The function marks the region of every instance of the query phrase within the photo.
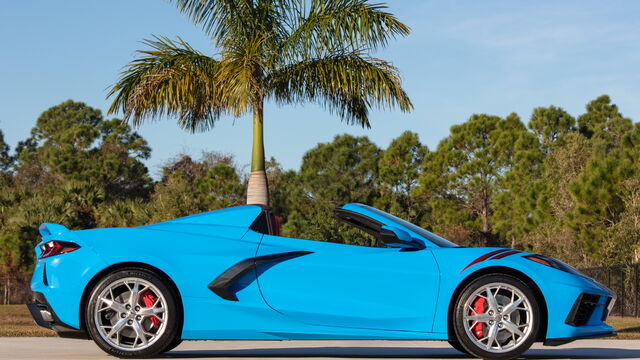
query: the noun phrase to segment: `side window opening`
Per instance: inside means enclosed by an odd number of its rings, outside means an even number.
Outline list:
[[[338,220],[335,224],[327,227],[329,229],[334,229],[323,236],[316,234],[322,238],[310,237],[309,240],[336,242],[346,244],[373,247],[386,247],[379,239],[380,232],[382,224],[372,219],[365,217],[360,214],[348,210],[340,209],[335,209],[333,218]],[[279,223],[278,219],[268,208],[264,208],[256,218],[249,229],[261,234],[277,236],[281,236]]]
[[[265,208],[256,218],[250,227],[250,230],[254,231],[261,234],[270,235],[280,236],[279,222],[277,218],[270,210]]]
[[[260,213],[251,225],[250,230],[254,231],[261,234],[271,234],[269,223],[267,219],[266,211],[262,210]]]

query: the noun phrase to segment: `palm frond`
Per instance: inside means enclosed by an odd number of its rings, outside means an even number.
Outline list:
[[[290,35],[283,20],[288,16],[284,16],[297,8],[299,0],[174,0],[179,10],[189,16],[195,24],[201,26],[206,33],[211,36],[214,45],[222,51],[243,46],[254,46],[257,42],[261,45],[259,57],[265,60],[272,60],[277,57],[282,44]]]
[[[242,44],[230,44],[221,55],[221,59],[218,68],[218,79],[220,86],[225,89],[226,97],[229,102],[229,109],[233,110],[233,115],[237,117],[241,115],[263,99],[265,93],[264,84],[264,80],[267,75],[265,58],[262,53],[264,49],[264,42],[268,41],[268,36],[255,38]]]
[[[403,111],[410,111],[414,107],[401,85],[401,80],[397,69],[387,61],[365,56],[358,51],[347,53],[339,53],[326,57],[304,61],[284,67],[272,73],[268,80],[272,97],[279,103],[286,104],[307,101],[314,101],[327,107],[330,111],[338,113],[344,121],[353,124],[358,124],[364,127],[369,127],[368,109],[373,106],[381,108],[391,108],[397,106]]]
[[[195,24],[202,27],[205,32],[212,37],[215,44],[219,46],[222,43],[229,42],[230,38],[250,38],[250,34],[254,28],[253,25],[257,22],[256,15],[252,0],[175,0],[176,5],[180,11],[190,17]]]
[[[146,119],[153,119],[162,116],[177,116],[182,127],[192,131],[207,130],[224,113],[228,111],[223,90],[217,80],[218,61],[201,53],[179,38],[175,41],[160,36],[143,42],[151,49],[139,51],[142,56],[129,63],[122,72],[121,76],[108,93],[108,97],[115,97],[109,109],[109,113],[123,112],[125,120],[131,121],[134,125],[138,125]]]
[[[288,20],[287,24],[293,24],[289,38],[283,42],[283,54],[289,57],[304,54],[320,57],[327,53],[340,49],[373,49],[386,46],[389,40],[399,36],[407,36],[411,30],[393,15],[385,11],[388,6],[377,3],[370,3],[366,0],[312,0],[307,14],[297,13],[298,19]],[[294,12],[288,16],[297,16]]]
[[[226,114],[238,117],[262,104],[266,97],[281,103],[293,103],[301,101],[314,101],[337,113],[347,122],[369,127],[368,112],[373,105],[382,108],[398,107],[403,111],[411,111],[412,104],[401,86],[401,80],[396,68],[388,62],[368,56],[367,51],[386,45],[390,39],[409,33],[409,28],[385,10],[387,6],[362,0],[172,0],[178,8],[211,35],[221,55],[218,61],[197,51],[180,39],[173,41],[163,37],[144,42],[150,49],[138,52],[141,56],[127,65],[108,95],[115,98],[109,112],[123,111],[125,118],[136,125],[145,120],[164,115],[177,116],[182,126],[193,131],[209,129],[219,117]]]

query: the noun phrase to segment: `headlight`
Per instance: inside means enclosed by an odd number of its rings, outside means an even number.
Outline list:
[[[576,275],[586,278],[590,278],[576,269],[569,265],[559,260],[549,257],[541,255],[536,254],[534,255],[527,255],[522,257],[532,261],[563,271]]]

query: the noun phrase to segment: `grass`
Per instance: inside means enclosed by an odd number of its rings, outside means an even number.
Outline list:
[[[0,337],[34,337],[55,336],[54,332],[35,325],[26,306],[24,305],[0,305]],[[610,317],[606,322],[615,328],[618,333],[618,339],[640,339],[640,318],[622,317]]]
[[[45,329],[36,325],[32,319],[26,305],[0,305],[0,337],[33,337],[56,336],[54,331]]]
[[[615,328],[618,333],[618,339],[633,340],[640,339],[640,318],[628,317],[616,317],[612,316],[606,321],[609,325]]]

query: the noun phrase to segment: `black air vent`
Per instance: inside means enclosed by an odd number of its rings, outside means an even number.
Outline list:
[[[46,262],[43,267],[43,270],[42,281],[45,286],[47,286],[49,285],[47,275],[46,266]]]
[[[570,313],[565,322],[566,324],[574,326],[582,326],[586,324],[593,313],[598,304],[599,297],[598,295],[583,293],[577,299],[572,308]]]

